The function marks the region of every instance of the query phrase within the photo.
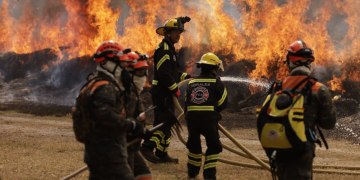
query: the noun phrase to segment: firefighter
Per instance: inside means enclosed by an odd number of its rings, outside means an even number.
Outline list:
[[[145,54],[141,54],[137,52],[132,52],[127,54],[127,56],[136,63],[127,63],[127,69],[131,75],[132,83],[130,95],[127,97],[126,116],[133,117],[139,120],[145,128],[145,118],[146,118],[145,114],[138,118],[141,113],[145,111],[145,109],[140,97],[140,94],[143,89],[144,83],[146,82],[148,65],[147,60],[149,55]],[[150,170],[145,160],[139,151],[141,146],[141,142],[134,144],[127,148],[128,156],[128,162],[134,174],[135,180],[145,179],[150,180],[152,179],[152,175]],[[137,137],[129,136],[127,138],[128,142]]]
[[[121,113],[126,105],[125,100],[126,93],[130,88],[131,79],[129,74],[126,70],[126,65],[130,60],[126,54],[129,50],[124,48],[120,43],[113,41],[104,41],[98,47],[94,55],[94,60],[100,63],[97,67],[98,74],[95,82],[90,91],[88,99],[90,99],[89,109],[86,110],[91,120],[91,125],[90,129],[91,135],[89,142],[85,143],[84,161],[88,166],[90,171],[89,180],[106,179],[111,179],[134,180],[134,175],[127,162],[126,135],[131,134],[132,136],[141,137],[150,132],[144,128],[140,122],[133,119],[135,118],[125,117]]]
[[[200,170],[202,159],[202,150],[200,137],[201,133],[205,137],[207,146],[208,147],[205,154],[205,159],[203,175],[204,179],[216,180],[216,171],[217,161],[219,157],[219,153],[222,152],[222,148],[218,131],[218,122],[222,117],[220,113],[227,105],[227,91],[219,77],[216,77],[216,73],[218,69],[224,70],[221,60],[213,53],[207,53],[202,56],[201,60],[197,63],[197,67],[201,69],[201,74],[193,80],[190,81],[187,87],[185,98],[185,106],[186,120],[189,134],[186,146],[188,150],[188,161],[187,165],[188,169],[188,175],[189,179],[195,178],[198,174]]]
[[[157,118],[166,110],[169,109],[174,113],[175,107],[173,100],[173,96],[180,97],[180,91],[176,84],[185,79],[191,78],[192,76],[179,71],[178,54],[175,50],[174,44],[179,42],[181,34],[185,31],[183,24],[190,21],[189,17],[170,18],[164,25],[156,30],[157,34],[164,36],[163,40],[157,47],[154,54],[154,75],[150,91],[152,98],[153,105],[157,107],[154,110],[154,126],[158,125],[161,121]],[[142,146],[141,152],[148,161],[155,163],[178,163],[178,159],[170,157],[168,154],[168,150],[170,142],[170,129],[166,131],[156,131],[150,140],[145,140]],[[153,151],[156,147],[155,156]]]
[[[313,132],[315,131],[315,126],[318,125],[322,128],[327,129],[334,129],[337,120],[334,105],[328,88],[323,84],[317,81],[311,88],[311,94],[307,97],[303,121],[304,119],[305,129],[309,129]],[[288,154],[283,154],[280,150],[276,152],[275,163],[277,177],[281,180],[309,180],[313,178],[312,166],[315,155],[315,146],[314,142],[318,139],[314,139],[314,133],[306,133],[307,139],[303,152],[294,159],[284,158]],[[291,89],[296,85],[309,76],[310,76],[311,72],[312,63],[315,59],[313,51],[309,44],[301,40],[299,40],[292,43],[289,47],[286,60],[284,62],[288,67],[290,75],[284,78],[280,83],[282,83],[282,89]],[[302,87],[299,87],[298,90],[299,92]]]

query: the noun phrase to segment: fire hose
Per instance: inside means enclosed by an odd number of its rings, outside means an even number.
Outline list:
[[[219,162],[227,163],[228,164],[246,167],[259,168],[263,168],[271,172],[269,164],[268,166],[268,160],[262,159],[260,159],[254,155],[244,146],[239,142],[220,124],[218,124],[219,126],[219,130],[227,137],[239,148],[244,152],[241,152],[230,147],[224,144],[221,145],[227,150],[234,153],[246,158],[251,159],[257,162],[260,165],[238,162],[229,160],[221,158],[218,159]],[[318,168],[330,168],[354,170],[360,170],[360,167],[354,166],[338,166],[324,165],[320,165],[314,164],[313,167]],[[360,175],[360,172],[339,171],[335,170],[331,170],[313,169],[313,172],[318,173],[336,173],[347,174]],[[173,95],[174,102],[177,109],[180,113],[178,117],[178,121],[181,122],[185,116],[184,112],[178,101],[178,99],[174,96]],[[181,142],[185,145],[186,141],[182,136],[179,130],[177,128],[176,130],[177,134]],[[184,85],[189,83],[188,82],[193,79],[186,79],[188,80],[181,81],[178,85],[179,88]],[[202,152],[203,156],[206,154]]]

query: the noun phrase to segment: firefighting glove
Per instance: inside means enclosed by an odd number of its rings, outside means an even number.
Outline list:
[[[151,138],[152,134],[153,133],[149,131],[151,130],[146,129],[140,121],[133,119],[134,120],[128,122],[131,122],[130,127],[130,131],[128,133],[128,138],[126,139],[131,140],[140,137],[144,139],[148,139]]]
[[[180,90],[178,88],[178,90],[175,94],[178,99],[180,96]]]

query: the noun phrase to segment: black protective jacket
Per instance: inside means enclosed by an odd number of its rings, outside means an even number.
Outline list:
[[[223,117],[220,114],[221,111],[226,108],[227,104],[227,92],[222,81],[214,76],[215,75],[201,73],[199,76],[189,82],[185,96],[185,107],[186,119],[195,119],[199,118],[201,119],[205,118],[211,120],[219,120]]]
[[[176,93],[178,90],[177,82],[178,83],[183,80],[192,77],[184,72],[179,72],[179,65],[177,61],[178,59],[178,54],[173,46],[168,41],[164,39],[157,47],[154,54],[154,76],[150,92],[153,95],[162,95],[166,96],[170,93]]]

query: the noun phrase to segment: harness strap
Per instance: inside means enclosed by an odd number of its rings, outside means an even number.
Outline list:
[[[276,93],[277,91],[282,90],[282,81],[275,81],[275,83],[274,81],[269,89],[268,94],[272,94],[274,89]],[[273,89],[274,85],[276,85],[275,88],[274,87]]]
[[[269,157],[269,162],[271,170],[272,179],[275,180],[277,180],[276,168],[275,161],[276,160],[274,160],[270,158]]]
[[[90,75],[92,75],[95,73],[90,73],[87,77],[86,79],[88,80],[81,88],[80,91],[85,87],[91,82],[94,80],[96,81],[105,80],[106,80],[113,83],[119,90],[121,92],[120,86],[112,79],[111,78],[107,78],[106,76],[97,75],[99,76],[94,76],[90,79],[89,79]],[[91,86],[90,89],[92,88]]]
[[[314,77],[310,76],[309,76],[305,78],[296,85],[291,91],[292,94],[294,94],[294,93],[303,83],[307,81],[308,84],[310,81],[311,85],[311,86],[315,84],[316,79]],[[307,89],[304,90],[307,91]],[[314,80],[309,80],[312,79]]]
[[[322,140],[323,141],[326,148],[326,149],[330,149],[328,147],[327,141],[326,141],[324,136],[321,130],[320,129],[319,125],[317,123],[316,126]]]

